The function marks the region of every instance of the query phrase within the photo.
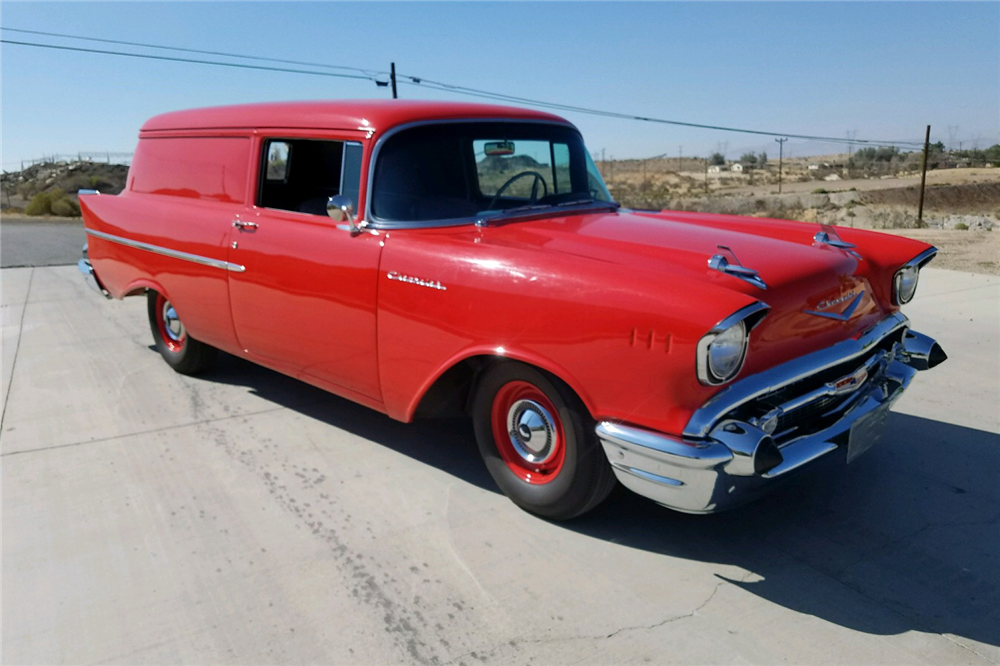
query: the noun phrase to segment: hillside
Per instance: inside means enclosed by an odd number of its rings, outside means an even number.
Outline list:
[[[32,213],[30,205],[32,200],[45,198],[68,201],[73,204],[60,209],[72,214],[62,215],[51,208],[42,215],[73,216],[79,213],[76,204],[76,192],[82,189],[94,189],[111,194],[117,194],[124,188],[129,167],[125,165],[79,161],[77,162],[39,163],[17,172],[6,172],[0,175],[0,203],[5,214]]]

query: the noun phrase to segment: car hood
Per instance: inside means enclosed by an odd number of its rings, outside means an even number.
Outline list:
[[[491,236],[491,242],[535,247],[588,259],[589,269],[599,276],[601,270],[626,270],[635,275],[636,287],[669,289],[673,281],[680,287],[690,279],[706,282],[720,289],[738,292],[768,305],[771,310],[753,334],[747,370],[759,369],[856,335],[877,322],[892,306],[878,303],[868,283],[863,259],[851,252],[812,241],[820,226],[805,223],[666,211],[659,213],[620,211],[502,223]],[[709,268],[708,261],[714,254],[725,253],[719,246],[729,247],[743,265],[757,271],[768,287],[763,290],[741,279]],[[705,321],[706,331],[718,322]]]

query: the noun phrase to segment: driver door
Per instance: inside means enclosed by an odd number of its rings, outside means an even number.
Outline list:
[[[326,198],[341,193],[351,198],[357,210],[365,140],[361,132],[300,133],[272,131],[255,139],[257,178],[252,207],[234,223],[230,233],[229,261],[246,267],[244,272],[230,272],[230,297],[236,337],[248,358],[341,394],[381,402],[376,353],[376,287],[382,235],[365,233],[354,236],[326,216]]]

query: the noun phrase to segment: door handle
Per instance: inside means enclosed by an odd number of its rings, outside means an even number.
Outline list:
[[[254,230],[258,228],[258,223],[251,221],[246,221],[237,219],[232,222],[233,227],[242,230]]]

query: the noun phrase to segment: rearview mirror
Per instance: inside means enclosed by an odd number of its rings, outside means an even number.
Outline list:
[[[484,152],[486,156],[502,156],[515,154],[515,144],[511,141],[499,141],[497,142],[487,142],[484,146]]]

